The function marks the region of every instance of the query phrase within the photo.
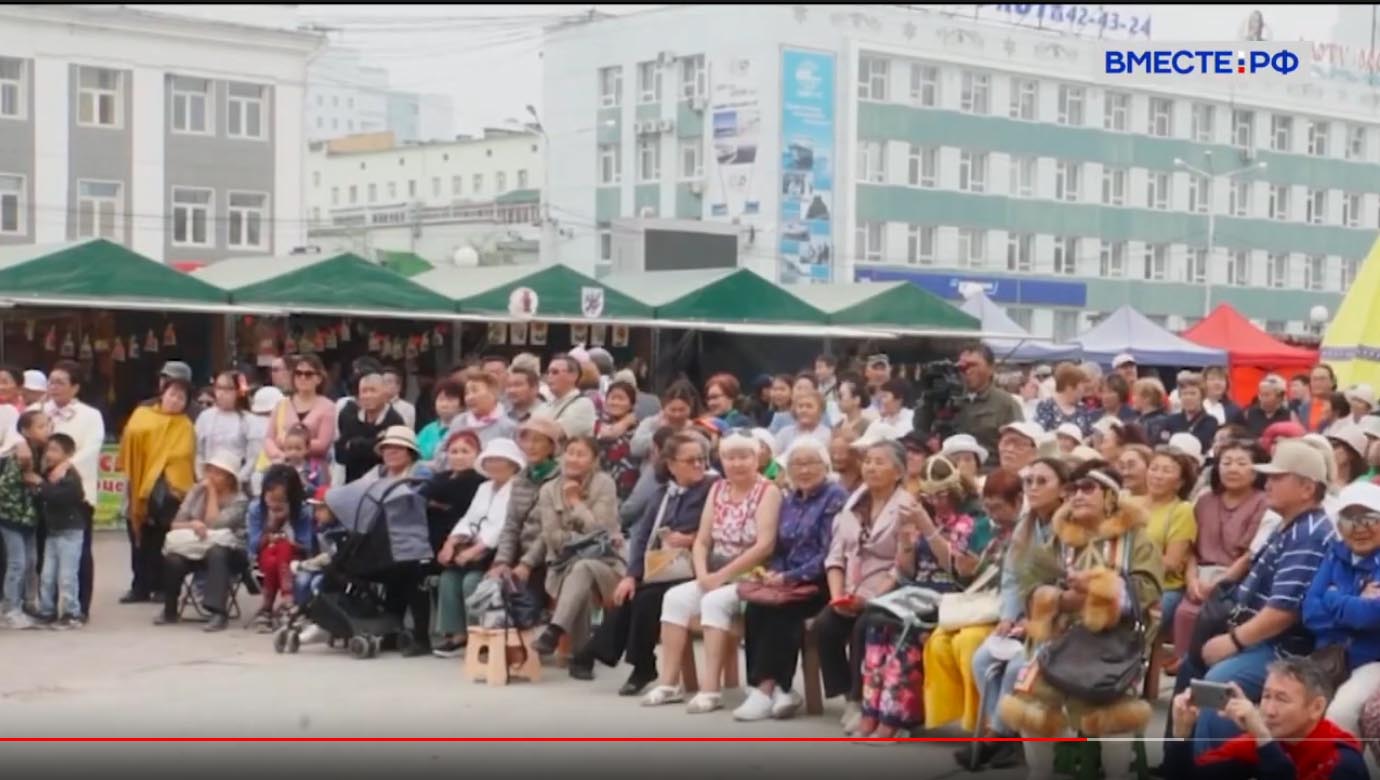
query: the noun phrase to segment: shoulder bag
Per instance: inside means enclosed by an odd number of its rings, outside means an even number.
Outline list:
[[[605,529],[598,529],[589,533],[570,536],[556,560],[550,565],[554,568],[559,568],[581,559],[607,559],[619,557],[611,533]]]
[[[989,567],[963,592],[942,594],[938,607],[938,627],[942,629],[955,630],[971,626],[999,623],[1001,606],[999,588],[991,587],[995,578],[1000,574],[1001,565],[999,561]]]
[[[649,584],[675,582],[694,579],[694,574],[691,550],[683,548],[668,548],[663,545],[662,524],[671,497],[668,485],[649,536],[648,549],[645,551],[642,582]]]
[[[156,528],[169,529],[180,507],[182,499],[172,490],[164,476],[160,475],[155,482],[147,499],[145,516],[148,524]]]
[[[816,583],[785,583],[773,585],[757,581],[744,581],[737,585],[737,596],[746,603],[769,607],[787,605],[805,602],[818,596],[821,590]]]

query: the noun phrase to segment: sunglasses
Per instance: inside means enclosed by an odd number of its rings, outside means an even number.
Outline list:
[[[1363,527],[1368,528],[1380,525],[1380,513],[1372,512],[1367,512],[1363,514],[1355,514],[1349,515],[1344,513],[1339,517],[1339,521],[1343,524],[1354,527]]]
[[[297,370],[293,372],[295,377],[309,378],[313,378],[319,375],[317,372],[310,370]]]
[[[1089,495],[1095,494],[1103,489],[1103,486],[1095,480],[1088,479],[1078,481],[1071,486],[1072,491],[1078,494]]]

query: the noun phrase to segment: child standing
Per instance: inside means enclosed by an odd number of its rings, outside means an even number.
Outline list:
[[[83,622],[78,594],[78,577],[84,533],[84,492],[81,480],[71,462],[76,449],[74,440],[68,435],[58,433],[49,437],[43,461],[47,470],[46,478],[29,475],[30,484],[36,479],[35,490],[39,498],[47,534],[41,576],[40,621],[57,629],[82,628]]]
[[[52,428],[50,419],[41,411],[29,411],[19,416],[18,429],[23,439],[10,455],[0,462],[0,536],[5,548],[4,598],[0,605],[0,625],[13,629],[33,628],[33,623],[24,612],[25,603],[37,602],[36,588],[30,583],[31,573],[37,562],[36,533],[41,517],[26,476],[31,475],[36,479],[44,449]]]
[[[301,480],[306,495],[314,495],[319,488],[330,484],[329,474],[320,462],[309,458],[310,432],[305,426],[295,425],[285,433],[282,445],[283,462],[296,470]]]

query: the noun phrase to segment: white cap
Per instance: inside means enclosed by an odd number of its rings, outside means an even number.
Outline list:
[[[1036,446],[1048,438],[1044,430],[1037,424],[1030,422],[1015,422],[1002,427],[999,433],[1013,432],[1028,439]]]
[[[511,438],[495,438],[485,445],[475,462],[475,469],[482,476],[490,478],[484,467],[485,461],[493,458],[505,459],[513,463],[519,472],[526,467],[526,459],[517,444]]]
[[[885,441],[898,441],[904,433],[895,427],[880,421],[876,421],[870,424],[862,436],[853,443],[853,448],[864,449]]]
[[[1203,451],[1201,443],[1197,437],[1188,433],[1183,432],[1173,434],[1167,443],[1168,447],[1190,457],[1201,467],[1203,461]]]
[[[960,433],[949,437],[943,441],[940,454],[947,457],[960,453],[969,453],[974,455],[980,464],[986,463],[990,453],[977,442],[975,438],[969,434]]]
[[[1380,439],[1380,416],[1374,415],[1366,415],[1357,423],[1359,427],[1367,436]]]
[[[775,438],[768,429],[760,428],[753,428],[750,433],[752,437],[762,444],[766,446],[770,455],[774,460],[777,456],[777,447]]]
[[[36,370],[27,370],[23,372],[23,390],[34,392],[46,393],[48,388],[46,375],[42,371]]]
[[[1083,439],[1082,430],[1077,424],[1071,423],[1065,423],[1058,426],[1055,432],[1056,436],[1068,437],[1078,443],[1081,443]]]
[[[1292,474],[1319,483],[1327,484],[1327,466],[1323,454],[1307,443],[1299,440],[1285,439],[1276,444],[1272,459],[1269,464],[1261,464],[1254,467],[1256,472],[1267,475]]]
[[[1120,353],[1113,358],[1112,365],[1114,369],[1119,368],[1123,365],[1130,364],[1136,364],[1136,360],[1132,354],[1128,353]]]
[[[284,397],[283,393],[274,386],[265,386],[257,390],[252,398],[251,413],[256,414],[271,414]]]
[[[1326,439],[1343,443],[1363,458],[1366,456],[1369,443],[1365,432],[1358,426],[1348,420],[1343,420],[1331,426],[1326,433]]]
[[[240,471],[243,466],[243,461],[237,454],[227,451],[218,451],[209,456],[204,462],[205,467],[214,467],[228,474],[238,480]]]
[[[1355,402],[1365,403],[1369,408],[1374,409],[1376,404],[1376,397],[1374,389],[1369,384],[1357,384],[1347,389],[1344,394],[1348,401]]]
[[[1120,430],[1124,428],[1125,424],[1121,419],[1113,415],[1105,415],[1096,421],[1093,425],[1095,431],[1104,435],[1113,430]]]
[[[1362,507],[1372,512],[1380,513],[1380,486],[1370,482],[1356,482],[1347,486],[1342,490],[1338,500],[1339,512],[1351,507]]]

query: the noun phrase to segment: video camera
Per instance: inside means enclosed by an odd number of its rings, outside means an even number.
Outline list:
[[[957,433],[958,401],[966,390],[958,364],[950,360],[933,361],[923,367],[918,379],[919,401],[917,405],[920,418],[927,426],[928,430],[923,431],[931,443],[931,449],[936,449],[936,443]]]

